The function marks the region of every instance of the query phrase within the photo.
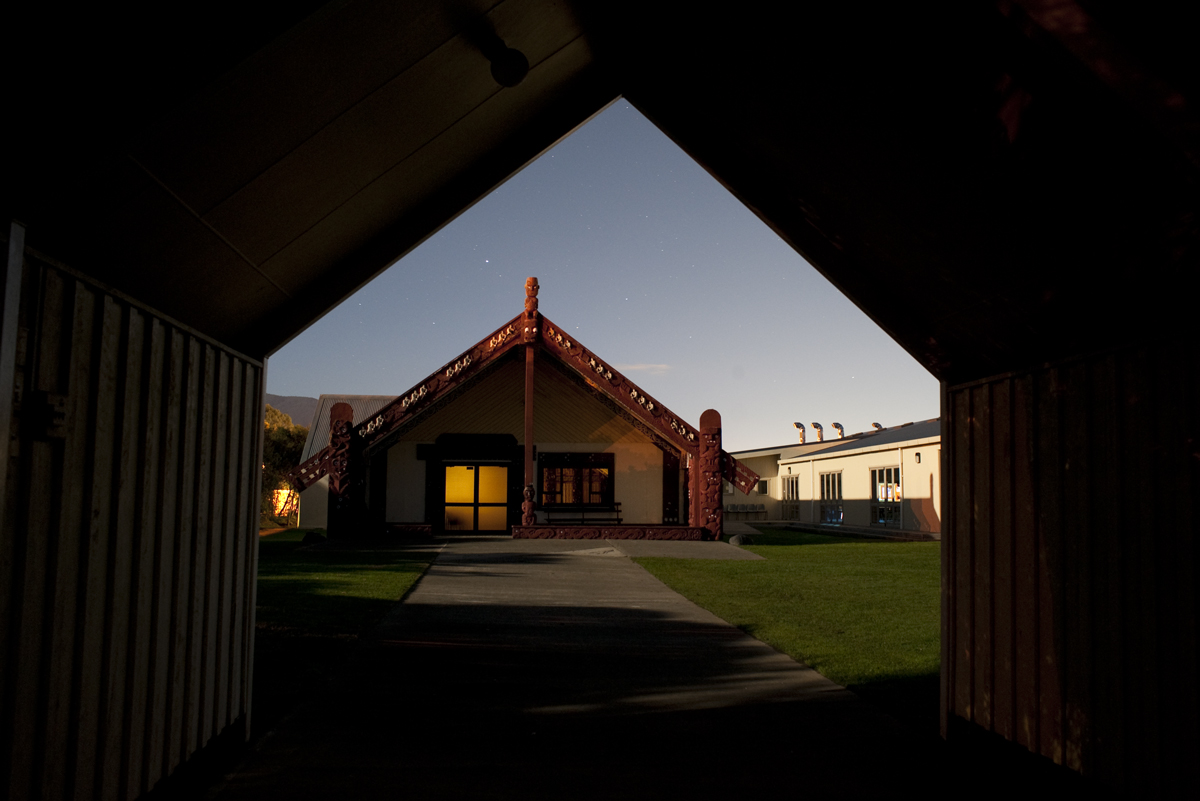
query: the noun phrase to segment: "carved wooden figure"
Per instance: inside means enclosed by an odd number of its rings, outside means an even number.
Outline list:
[[[526,484],[523,491],[522,516],[522,526],[534,526],[536,523],[535,510],[535,487],[531,484]]]
[[[525,368],[524,397],[524,481],[526,487],[526,499],[522,506],[523,513],[522,517],[523,525],[532,525],[534,519],[533,512],[535,505],[534,496],[530,493],[536,480],[536,471],[534,447],[534,392],[536,355],[535,350],[541,329],[537,295],[540,286],[536,277],[528,277],[525,284],[526,295],[524,316]]]
[[[701,415],[698,460],[699,509],[700,513],[695,524],[708,529],[712,539],[717,540],[721,538],[723,521],[723,501],[722,494],[723,466],[721,442],[721,416],[716,410],[708,409]]]
[[[353,424],[353,409],[348,403],[336,403],[330,410],[330,443],[328,456],[329,494],[328,521],[328,533],[331,538],[344,538],[350,535],[354,517],[352,484],[351,439]]]

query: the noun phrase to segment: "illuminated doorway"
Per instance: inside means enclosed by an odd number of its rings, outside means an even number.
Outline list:
[[[444,530],[449,531],[469,531],[506,532],[508,528],[508,467],[499,465],[473,464],[445,465]]]

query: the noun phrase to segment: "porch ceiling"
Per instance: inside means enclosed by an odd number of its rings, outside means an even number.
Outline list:
[[[42,75],[40,63],[25,65],[26,103],[48,124],[22,144],[31,154],[18,168],[21,191],[11,210],[30,224],[28,241],[249,354],[270,352],[614,98],[617,89],[597,78],[584,32],[568,6],[553,0],[441,3],[334,2],[314,10],[286,5],[251,20],[243,3],[167,12],[157,42],[132,33],[119,18],[72,22],[40,19],[43,46],[71,60]],[[485,51],[501,42],[528,58],[529,74],[517,87],[503,88],[493,78]]]
[[[1183,23],[1153,4],[1055,4],[1057,18],[1036,2],[890,6],[865,17],[857,7],[762,9],[742,2],[702,16],[695,6],[521,0],[402,3],[345,0],[257,10],[223,2],[158,11],[156,37],[142,35],[145,20],[106,10],[61,16],[41,3],[12,12],[12,27],[26,47],[13,68],[2,209],[29,225],[29,244],[253,356],[272,351],[617,96],[631,100],[938,376],[955,382],[1103,347],[1133,336],[1181,337],[1196,284],[1195,96],[1200,76]],[[526,55],[531,71],[519,86],[504,89],[491,78],[485,42],[493,34]],[[1138,286],[1156,297],[1153,304],[1127,301]]]

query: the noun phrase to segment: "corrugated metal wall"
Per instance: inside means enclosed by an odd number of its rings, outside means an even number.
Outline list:
[[[27,254],[22,286],[12,445],[7,476],[3,529],[0,533],[0,616],[2,732],[12,746],[0,754],[0,794],[10,798],[135,798],[152,788],[219,733],[248,723],[263,400],[263,366],[45,260]]]
[[[1200,400],[1197,396],[1197,356],[1187,343],[1170,343],[1156,350],[1132,350],[1089,357],[1034,371],[943,389],[946,534],[943,538],[943,720],[953,734],[958,719],[968,721],[1086,774],[1147,794],[1196,795],[1200,790],[1200,721],[1197,704],[1196,500],[1200,485]]]

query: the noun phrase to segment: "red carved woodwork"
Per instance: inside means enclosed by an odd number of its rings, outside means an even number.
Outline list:
[[[525,284],[526,292],[524,320],[525,360],[524,403],[524,467],[525,501],[522,505],[522,523],[530,526],[534,521],[534,495],[532,491],[536,480],[534,457],[534,395],[535,373],[535,346],[540,328],[537,295],[539,287],[536,277],[528,277]]]
[[[536,524],[535,507],[535,488],[533,484],[526,484],[523,491],[522,516],[522,526],[532,526]]]
[[[569,336],[563,333],[562,329],[543,316],[541,345],[580,375],[591,385],[606,393],[625,410],[681,450],[695,453],[699,434],[696,430],[627,378]]]
[[[540,288],[537,277],[530,277],[526,279],[525,288],[526,292],[524,317],[525,321],[525,338],[527,342],[533,341],[538,332],[538,292]]]
[[[748,494],[755,486],[759,480],[759,475],[747,468],[726,452],[722,451],[722,472],[724,480],[728,481],[743,493]]]
[[[708,409],[702,414],[700,422],[700,439],[698,459],[699,519],[695,522],[709,530],[713,539],[720,539],[723,521],[722,476],[721,421],[720,415],[716,410]]]
[[[614,539],[696,541],[711,539],[711,532],[705,527],[657,525],[633,526],[611,526],[595,527],[534,525],[536,526],[514,526],[512,535],[514,539]]]
[[[353,426],[353,409],[348,403],[337,403],[331,409],[330,444],[288,473],[285,478],[295,490],[303,491],[326,475],[330,475],[330,486],[331,492],[341,493],[348,474],[350,443]]]
[[[285,479],[296,491],[303,491],[323,477],[328,474],[329,461],[328,459],[330,452],[327,446],[285,475]]]
[[[525,316],[523,312],[511,320],[377,413],[374,417],[354,428],[354,439],[368,453],[389,434],[409,422],[432,404],[475,376],[481,369],[524,341]]]
[[[722,521],[721,480],[726,479],[746,494],[757,484],[758,476],[720,448],[720,416],[713,410],[704,413],[717,421],[705,437],[705,418],[698,431],[539,313],[538,306],[539,281],[533,276],[527,280],[524,311],[367,420],[354,427],[350,407],[344,403],[343,417],[332,422],[331,444],[288,474],[287,479],[296,490],[303,490],[324,476],[330,475],[331,515],[337,507],[349,514],[354,476],[363,469],[353,462],[361,461],[377,447],[387,447],[387,437],[479,373],[482,368],[520,344],[526,347],[525,484],[534,486],[536,479],[533,458],[533,402],[534,348],[542,348],[636,421],[679,450],[687,458],[688,522],[692,528],[705,527],[713,538],[720,537]],[[534,527],[536,502],[527,499],[522,505],[522,526]],[[671,490],[664,483],[664,519],[681,517],[668,496]]]
[[[344,490],[349,468],[349,449],[353,419],[353,409],[348,403],[335,403],[331,409],[329,469],[330,480],[329,484],[331,492],[341,495]]]
[[[353,482],[352,475],[351,440],[353,424],[353,408],[347,403],[337,403],[331,408],[330,443],[328,450],[329,500],[327,529],[331,538],[339,538],[348,534],[355,517],[354,499],[351,491]]]

